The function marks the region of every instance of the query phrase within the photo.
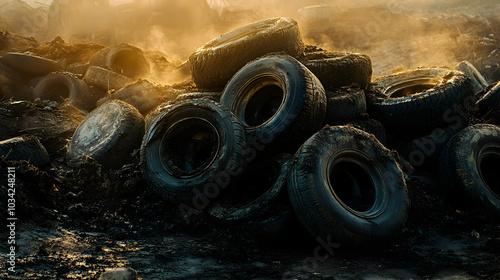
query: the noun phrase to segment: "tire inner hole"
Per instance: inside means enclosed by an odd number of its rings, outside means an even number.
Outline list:
[[[498,168],[500,165],[500,155],[488,155],[483,157],[480,163],[480,168],[481,174],[483,181],[487,186],[496,196],[500,197],[500,173],[498,172]]]
[[[337,196],[342,202],[353,210],[359,212],[365,212],[371,209],[375,205],[376,192],[374,183],[367,171],[357,164],[350,162],[338,162],[333,168],[330,174],[330,181],[331,187]]]
[[[431,89],[436,86],[439,82],[438,80],[430,78],[421,78],[419,79],[415,79],[403,82],[396,85],[389,89],[389,97],[393,98],[397,98],[411,96],[418,93]]]
[[[187,119],[176,124],[169,130],[162,144],[161,153],[162,159],[166,159],[168,167],[174,172],[182,176],[186,176],[195,174],[204,169],[211,164],[217,153],[219,145],[219,137],[214,127],[204,120],[198,119]]]
[[[269,85],[261,88],[256,91],[252,96],[248,102],[245,108],[244,115],[244,121],[247,125],[252,126],[256,126],[260,125],[264,123],[273,117],[280,107],[283,100],[284,94],[283,89],[276,85]]]
[[[66,85],[62,84],[57,84],[53,86],[46,89],[44,93],[43,99],[47,99],[59,102],[61,103],[68,99],[70,94],[70,90]]]

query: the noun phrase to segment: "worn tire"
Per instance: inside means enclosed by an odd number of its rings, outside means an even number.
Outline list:
[[[178,95],[176,99],[176,101],[181,101],[195,99],[207,99],[219,102],[222,95],[222,92],[190,92],[192,93],[187,93]]]
[[[33,99],[39,98],[42,100],[53,100],[61,103],[66,102],[82,108],[87,108],[90,96],[87,84],[83,81],[72,76],[60,73],[56,73],[44,77],[44,78],[37,83],[33,90]]]
[[[23,73],[34,75],[45,75],[62,69],[61,65],[57,62],[53,60],[44,58],[37,56],[21,53],[17,53],[11,52],[3,54],[0,58],[0,62],[11,68]]]
[[[483,76],[470,62],[466,61],[461,62],[455,66],[455,69],[464,72],[471,80],[473,88],[474,93],[480,92],[482,90],[488,86],[488,84]]]
[[[120,89],[133,82],[133,80],[125,76],[109,70],[99,67],[95,66],[91,66],[87,71],[83,79],[87,84],[103,89],[108,91],[112,89]]]
[[[326,89],[333,89],[345,86],[351,86],[356,85],[364,90],[371,81],[372,73],[372,66],[370,57],[364,54],[343,52],[336,52],[320,51],[318,52],[306,52],[303,57],[299,59],[312,73],[316,75]]]
[[[276,205],[286,196],[286,182],[291,159],[290,154],[280,154],[271,158],[251,164],[243,174],[236,186],[229,192],[219,199],[217,204],[210,209],[210,216],[224,223],[238,222],[243,223],[248,222],[256,218],[264,216],[275,210]]]
[[[381,144],[387,147],[388,143],[387,134],[385,129],[382,123],[379,121],[368,117],[368,115],[366,115],[361,118],[357,119],[347,124],[353,127],[366,132],[373,135]]]
[[[155,108],[155,109],[148,113],[145,117],[145,131],[147,131],[150,129],[149,128],[155,119],[164,111],[171,106],[175,104],[176,103],[172,101],[169,101],[162,103]]]
[[[36,166],[42,166],[50,163],[49,155],[46,149],[40,142],[38,138],[30,136],[24,136],[22,137],[17,137],[1,141],[0,142],[0,159],[15,161],[25,160]]]
[[[352,247],[364,245],[375,246],[392,240],[402,232],[407,216],[409,205],[405,180],[402,172],[392,153],[381,145],[373,136],[354,128],[346,126],[338,127],[325,127],[307,141],[298,151],[295,155],[288,180],[289,193],[292,205],[300,220],[313,236],[330,239],[344,247]]]
[[[208,42],[199,48],[190,56],[189,61],[194,83],[200,88],[223,88],[235,73],[249,62],[261,56],[275,52],[283,52],[294,57],[299,56],[304,50],[304,45],[302,41],[299,29],[296,21],[290,18],[273,18],[259,21],[249,24],[224,34]]]
[[[196,208],[203,208],[208,206],[208,200],[217,197],[219,192],[233,182],[238,175],[243,173],[246,165],[245,155],[248,145],[246,140],[244,128],[235,116],[227,108],[209,100],[188,100],[171,105],[155,119],[144,136],[141,149],[141,165],[144,176],[153,190],[166,199],[175,202],[181,202],[194,205],[197,198],[202,199],[208,197],[207,204]]]
[[[95,54],[90,61],[90,65],[101,67],[123,75],[132,79],[136,79],[144,77],[150,73],[151,69],[150,64],[143,51],[137,47],[122,43],[120,44],[114,45],[104,49]]]
[[[349,122],[366,113],[366,100],[364,91],[360,89],[350,88],[344,88],[334,91],[326,91],[327,104],[327,108],[325,120],[325,123],[331,125],[336,125],[345,124]]]
[[[449,142],[441,155],[440,164],[440,176],[443,183],[449,186],[450,194],[454,194],[458,193],[460,198],[471,206],[478,208],[488,216],[500,216],[500,179],[498,168],[500,165],[500,127],[488,124],[478,124],[467,128],[455,135]]]
[[[292,57],[285,55],[270,55],[251,62],[244,67],[233,77],[224,90],[221,99],[221,104],[228,106],[240,120],[245,127],[250,143],[260,150],[264,148],[277,152],[284,151],[293,152],[309,137],[321,128],[326,114],[326,97],[323,87],[317,78],[304,66]]]
[[[374,118],[380,120],[389,131],[420,131],[430,127],[439,127],[450,121],[453,105],[459,106],[467,110],[474,106],[469,104],[474,102],[472,86],[469,78],[463,72],[440,68],[420,68],[415,70],[406,71],[386,76],[375,81],[371,93],[367,94],[367,101],[368,113]]]
[[[144,121],[141,114],[131,105],[119,100],[113,100],[102,105],[91,112],[80,124],[74,133],[70,143],[68,155],[71,160],[78,160],[79,158],[88,156],[94,159],[105,167],[110,168],[120,168],[128,159],[132,151],[140,146],[141,140],[144,133]]]

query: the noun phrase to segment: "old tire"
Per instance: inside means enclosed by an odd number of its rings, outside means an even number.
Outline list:
[[[221,104],[229,107],[240,120],[245,127],[250,143],[260,150],[265,147],[275,152],[286,151],[293,152],[309,137],[321,128],[326,114],[326,98],[324,90],[318,79],[304,66],[292,57],[285,55],[271,55],[259,59],[248,64],[235,74],[224,90],[221,99]]]
[[[70,143],[68,155],[70,160],[77,160],[82,157],[91,157],[104,166],[108,168],[120,168],[127,160],[133,150],[139,147],[144,131],[144,121],[141,114],[132,106],[122,101],[114,100],[106,103],[92,111],[80,124],[74,133]]]
[[[23,73],[34,75],[45,75],[59,70],[62,68],[60,64],[53,60],[44,58],[37,56],[21,53],[16,53],[12,52],[3,54],[0,58],[0,62],[11,68]]]
[[[193,205],[197,199],[212,199],[238,176],[244,171],[246,161],[244,155],[248,146],[246,140],[244,128],[238,120],[227,108],[209,100],[187,100],[166,108],[151,124],[143,140],[141,150],[141,165],[144,176],[153,190],[166,199],[175,202],[182,202]]]
[[[41,80],[37,84],[33,90],[33,99],[39,98],[42,100],[53,100],[61,103],[66,102],[82,108],[87,108],[90,96],[87,84],[83,81],[72,76],[58,73],[46,76]]]
[[[0,142],[0,159],[10,160],[15,161],[25,160],[36,166],[41,166],[50,163],[49,155],[46,149],[40,142],[37,137],[33,137],[24,136],[22,137],[17,137],[1,141]]]
[[[195,99],[207,99],[219,102],[222,95],[222,92],[190,92],[192,93],[187,93],[181,94],[177,96],[176,101],[181,101]]]
[[[289,193],[292,205],[300,220],[313,236],[330,239],[344,247],[353,247],[363,245],[378,245],[392,240],[401,233],[405,223],[409,206],[406,185],[403,174],[392,153],[381,145],[374,137],[357,129],[346,126],[338,127],[325,127],[307,141],[294,156],[293,164],[288,180]]]
[[[483,76],[470,62],[466,61],[461,62],[455,66],[455,69],[464,72],[471,80],[473,88],[474,93],[480,92],[482,90],[488,86],[488,84]]]
[[[194,82],[200,88],[223,88],[235,73],[249,62],[259,57],[269,53],[278,52],[283,52],[297,58],[304,50],[304,45],[301,38],[299,29],[296,21],[290,18],[273,18],[259,21],[249,24],[224,34],[208,42],[199,48],[190,56],[189,61]]]
[[[370,116],[381,121],[389,131],[418,131],[430,127],[438,127],[446,124],[449,120],[452,106],[456,105],[466,109],[474,105],[468,105],[474,101],[471,82],[467,75],[459,71],[440,68],[421,68],[414,70],[406,71],[386,76],[376,80],[372,88],[373,92],[367,95],[367,105]]]
[[[299,59],[312,73],[316,75],[326,89],[333,89],[345,86],[351,86],[356,85],[364,90],[371,81],[372,71],[372,66],[370,57],[364,54],[343,52],[333,52],[321,51],[319,52],[306,52],[303,57]]]
[[[379,121],[368,117],[368,115],[365,115],[361,118],[357,119],[353,121],[348,124],[349,125],[360,130],[367,132],[368,134],[372,134],[381,144],[387,147],[388,143],[387,134],[385,129],[382,123]]]
[[[237,186],[220,198],[217,204],[210,209],[210,216],[224,223],[238,222],[243,223],[248,222],[256,218],[265,216],[274,210],[277,204],[284,198],[286,199],[286,182],[291,159],[290,154],[280,154],[271,158],[251,164],[249,166],[238,182]]]
[[[440,175],[442,182],[449,185],[450,194],[454,194],[458,193],[460,198],[471,206],[478,208],[488,216],[500,216],[500,179],[498,168],[500,165],[500,128],[494,125],[486,124],[478,124],[467,128],[455,135],[449,142],[441,155],[440,164]]]
[[[133,80],[125,76],[101,67],[91,66],[87,71],[83,79],[86,83],[90,85],[95,86],[104,90],[108,91],[112,89],[119,89],[133,82]]]
[[[345,124],[352,121],[361,115],[366,113],[366,102],[365,95],[364,91],[360,89],[350,88],[344,88],[334,91],[326,91],[327,104],[327,108],[325,120],[325,123],[331,125],[338,125]]]
[[[150,64],[143,51],[137,47],[122,43],[120,44],[114,45],[104,49],[95,54],[90,61],[90,65],[101,67],[123,75],[132,79],[136,79],[144,77],[150,73]]]

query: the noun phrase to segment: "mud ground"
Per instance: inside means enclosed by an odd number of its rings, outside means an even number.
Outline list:
[[[5,179],[7,167],[15,165],[17,178],[16,197],[16,227],[17,252],[16,273],[6,274],[7,232],[4,225],[0,231],[0,279],[96,279],[107,268],[126,266],[135,269],[141,279],[496,279],[500,279],[500,224],[477,209],[468,209],[450,199],[451,192],[435,181],[435,169],[408,174],[408,187],[411,203],[409,218],[401,238],[379,249],[350,250],[342,247],[331,251],[331,255],[325,258],[328,248],[321,248],[319,257],[315,252],[321,242],[308,235],[300,225],[295,224],[278,233],[249,230],[248,225],[221,226],[211,221],[204,212],[194,215],[188,224],[182,219],[178,206],[166,202],[146,186],[138,165],[138,151],[134,152],[128,163],[119,170],[106,170],[91,159],[81,163],[69,163],[65,157],[67,143],[84,115],[78,110],[63,107],[49,108],[43,104],[27,102],[12,102],[3,100],[0,104],[0,121],[5,130],[0,131],[3,138],[26,133],[38,136],[48,149],[52,161],[50,165],[37,168],[25,162],[0,161],[0,178]],[[498,37],[500,26],[499,12],[471,17],[466,8],[446,15],[425,12],[425,23],[430,30],[459,29],[461,33],[452,35],[455,44],[445,46],[456,61],[469,60],[492,82],[500,80],[500,45]],[[348,19],[340,17],[336,23],[319,30],[309,30],[307,35],[320,44],[327,39],[336,42],[336,49],[355,49],[373,56],[375,76],[389,73],[395,69],[417,67],[420,60],[403,60],[398,57],[409,56],[416,57],[432,52],[435,45],[422,43],[422,49],[413,54],[404,51],[409,38],[400,38],[391,32],[379,31],[383,39],[373,42],[366,40],[366,45],[356,43],[357,33],[349,31],[352,21],[364,20],[355,16],[357,12],[351,12]],[[0,206],[5,209],[6,194],[3,187],[0,192]],[[21,42],[28,48],[36,49],[40,46],[30,40]],[[407,21],[422,23],[420,18],[405,17]],[[403,17],[399,7],[391,18]],[[0,218],[6,222],[6,213],[2,211]]]

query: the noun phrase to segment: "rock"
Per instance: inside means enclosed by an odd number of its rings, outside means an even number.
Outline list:
[[[99,280],[136,280],[138,279],[137,272],[131,268],[114,268],[108,270],[100,275]]]

